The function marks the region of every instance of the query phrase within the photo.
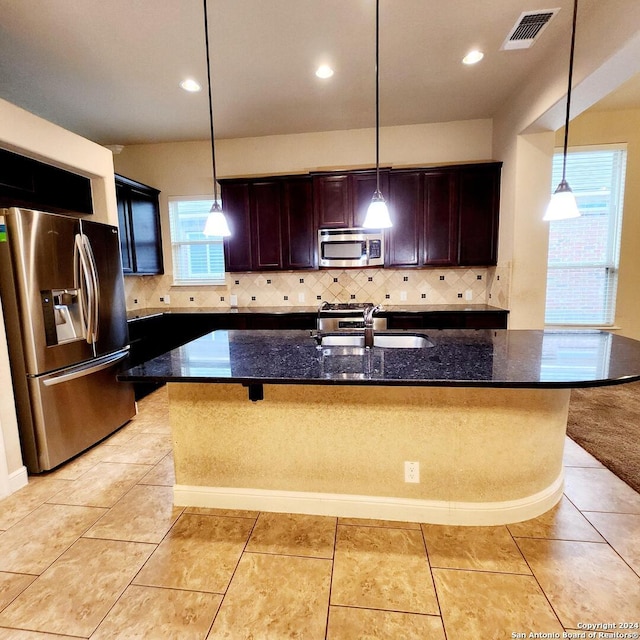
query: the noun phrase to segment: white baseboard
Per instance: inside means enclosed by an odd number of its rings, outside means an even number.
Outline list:
[[[258,489],[178,485],[174,485],[174,502],[176,506],[184,506],[294,513],[438,524],[487,526],[513,523],[537,517],[555,505],[562,497],[564,482],[563,470],[553,483],[543,490],[531,496],[515,500],[500,502],[452,502],[373,496],[282,491]]]
[[[10,494],[13,493],[28,484],[28,475],[26,467],[22,465],[22,467],[13,472],[8,476],[9,488]]]

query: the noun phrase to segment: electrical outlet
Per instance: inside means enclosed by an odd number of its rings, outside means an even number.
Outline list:
[[[170,297],[167,293],[164,297],[164,299],[161,298],[161,301],[164,301],[165,304],[170,304]]]
[[[305,295],[302,291],[301,293],[298,293],[298,302],[302,303],[305,302]]]
[[[466,290],[465,293],[465,300],[470,301],[473,299],[473,294],[472,290]]]
[[[233,307],[237,307],[238,303],[238,300],[237,295],[233,294],[231,294],[230,297],[230,306]]]
[[[419,470],[419,462],[415,461],[404,461],[404,479],[406,483],[420,483]]]
[[[402,301],[406,301],[407,299],[407,292],[405,291],[401,291],[400,294],[400,300]]]

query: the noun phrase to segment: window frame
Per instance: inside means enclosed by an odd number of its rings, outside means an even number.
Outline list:
[[[545,326],[551,329],[559,327],[588,328],[611,328],[615,326],[616,309],[622,228],[623,224],[626,171],[628,156],[628,145],[624,143],[614,143],[610,144],[586,145],[570,146],[567,151],[567,163],[568,167],[571,154],[607,151],[622,152],[622,161],[608,199],[614,204],[609,206],[606,254],[605,260],[565,263],[559,262],[553,263],[549,254],[547,256],[547,274],[545,302]],[[582,321],[575,317],[556,322],[548,321],[547,310],[549,299],[549,273],[555,270],[583,270],[581,269],[604,270],[605,286],[604,308],[601,309],[603,316],[608,312],[604,322],[597,323]],[[575,189],[576,200],[580,210],[580,199],[598,194],[598,191],[582,193]],[[563,147],[555,147],[553,159],[562,156]],[[567,169],[567,180],[571,186],[571,180]],[[548,227],[551,235],[551,229],[552,221]],[[581,217],[588,214],[584,214],[581,209]]]
[[[173,286],[215,286],[226,285],[226,266],[223,236],[211,236],[187,241],[174,239],[174,231],[179,224],[177,218],[179,214],[174,208],[174,203],[185,202],[207,202],[206,210],[209,210],[214,201],[211,195],[183,195],[179,196],[168,196],[169,226],[171,246],[172,262],[173,266],[172,270]],[[209,274],[213,277],[194,277],[191,262],[187,259],[188,274],[183,274],[180,265],[179,253],[185,246],[189,254],[191,247],[205,247],[208,261],[213,248],[222,259],[223,271],[218,274]]]

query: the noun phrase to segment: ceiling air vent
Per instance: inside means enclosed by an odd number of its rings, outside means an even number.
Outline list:
[[[503,50],[528,48],[532,46],[537,38],[542,32],[554,16],[559,11],[559,7],[554,9],[531,11],[522,13],[505,40],[501,48]]]

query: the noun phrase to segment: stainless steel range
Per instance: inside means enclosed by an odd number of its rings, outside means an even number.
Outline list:
[[[361,334],[365,328],[365,312],[375,307],[374,303],[366,302],[342,303],[335,303],[323,302],[318,309],[317,328],[319,332],[341,332],[356,331]],[[373,316],[373,327],[374,331],[387,329],[387,320],[385,317]]]

